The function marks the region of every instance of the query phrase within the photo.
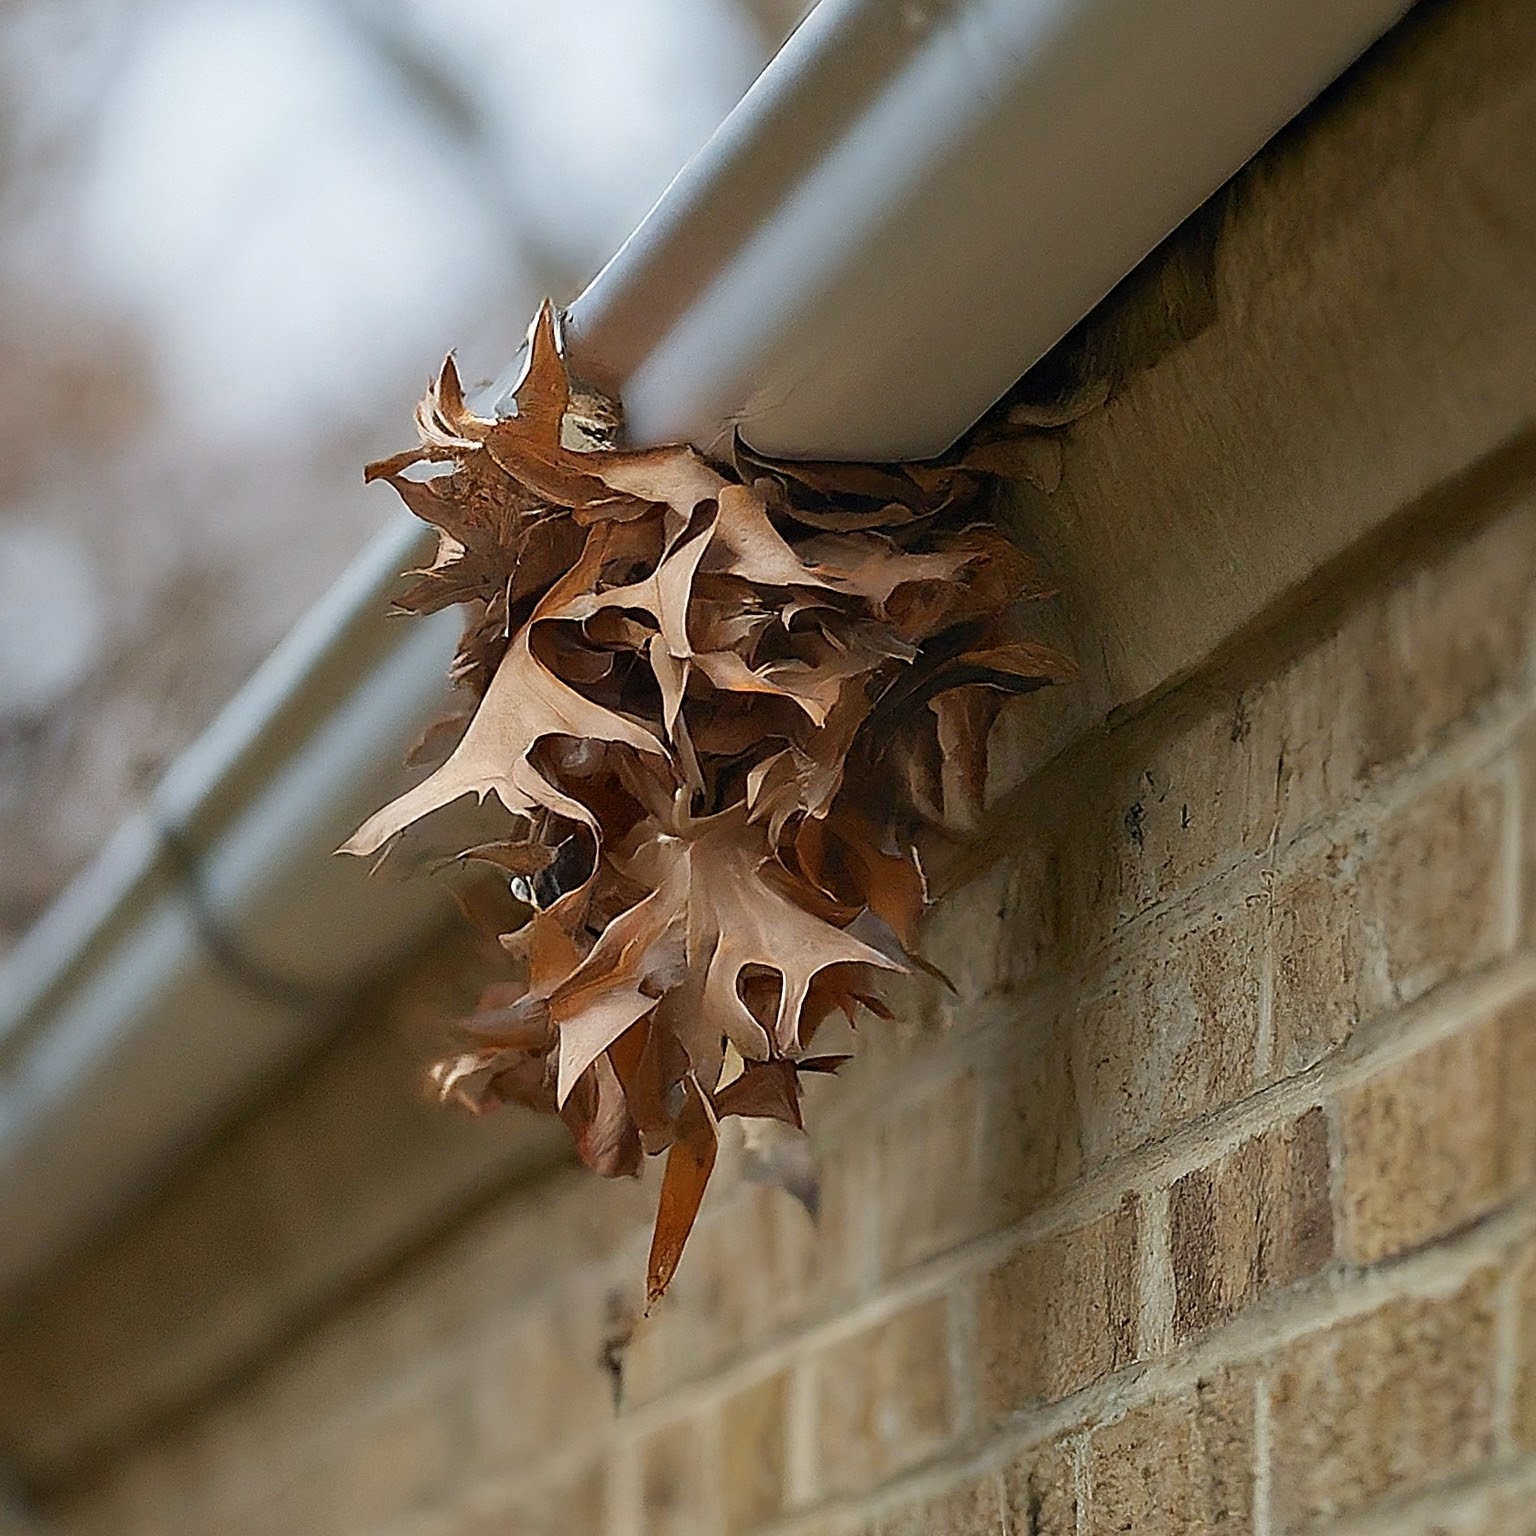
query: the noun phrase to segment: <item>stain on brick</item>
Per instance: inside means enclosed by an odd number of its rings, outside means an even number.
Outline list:
[[[1061,861],[1062,915],[1059,931],[1064,966],[1076,966],[1129,922],[1152,906],[1194,890],[1202,880],[1246,851],[1256,853],[1264,848],[1272,818],[1272,792],[1254,781],[1251,772],[1252,745],[1247,739],[1232,739],[1230,707],[1217,700],[1193,711],[1185,700],[1168,721],[1150,717],[1094,743],[1091,764],[1074,785],[1072,809],[1060,812],[1067,824]]]
[[[1072,1446],[1064,1441],[1032,1448],[1005,1467],[1003,1477],[1004,1502],[1010,1536],[1076,1536],[1078,1525],[1078,1503]]]

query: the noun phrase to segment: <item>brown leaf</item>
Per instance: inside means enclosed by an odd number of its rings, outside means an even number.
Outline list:
[[[464,795],[495,793],[510,812],[526,816],[542,809],[596,828],[596,822],[589,810],[538,773],[527,759],[537,742],[554,735],[620,743],[640,752],[665,755],[665,746],[650,730],[610,709],[595,704],[559,680],[531,654],[531,630],[543,612],[561,613],[564,592],[557,586],[513,642],[459,746],[440,769],[364,823],[342,849],[354,854],[370,854],[410,823]],[[594,542],[604,538],[600,531],[591,535]]]
[[[531,876],[547,868],[555,856],[555,850],[541,843],[525,841],[501,841],[477,845],[465,850],[456,856],[455,862],[483,862],[516,876]]]
[[[962,687],[942,692],[929,701],[929,707],[936,717],[938,745],[942,764],[941,791],[946,818],[951,824],[970,827],[984,808],[987,771],[987,741],[1002,700],[997,691],[982,687]]]
[[[669,1157],[647,1279],[653,1302],[673,1275],[716,1157],[716,1115],[742,1116],[774,1177],[815,1207],[816,1180],[801,1136],[801,1072],[832,1071],[846,1058],[805,1055],[819,1027],[833,1015],[891,1017],[875,990],[883,972],[929,967],[914,948],[927,892],[916,841],[974,812],[985,784],[987,732],[1000,699],[1071,676],[1065,657],[1024,635],[1019,605],[1046,593],[1037,569],[984,515],[998,470],[1051,485],[1060,472],[1060,441],[994,421],[939,462],[901,465],[777,464],[737,443],[731,466],[713,464],[685,445],[640,452],[616,449],[618,410],[573,385],[560,352],[559,317],[546,303],[530,328],[525,373],[505,414],[482,418],[471,409],[450,356],[416,412],[420,447],[369,467],[438,531],[438,551],[398,600],[411,613],[462,604],[467,619],[452,674],[479,702],[443,766],[360,827],[347,851],[376,852],[413,823],[473,794],[483,804],[466,832],[463,806],[410,837],[408,851],[463,849],[453,861],[497,871],[464,895],[527,977],[490,986],[461,1028],[470,1045],[433,1068],[435,1092],[478,1113],[507,1101],[563,1118],[586,1165],[608,1176],[633,1173],[646,1153]],[[721,1085],[727,1052],[743,1069]]]
[[[747,1062],[740,1075],[713,1095],[713,1106],[718,1119],[729,1115],[771,1118],[803,1130],[796,1064],[786,1058],[761,1062]]]
[[[692,1076],[683,1079],[684,1104],[678,1118],[677,1135],[669,1151],[660,1194],[657,1218],[648,1260],[647,1292],[648,1308],[660,1299],[671,1282],[695,1219],[716,1160],[718,1141],[716,1125],[707,1100]]]

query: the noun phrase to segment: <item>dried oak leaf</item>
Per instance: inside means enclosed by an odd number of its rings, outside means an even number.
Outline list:
[[[437,555],[399,600],[411,612],[462,603],[467,622],[453,676],[479,700],[456,747],[437,770],[364,823],[345,850],[373,854],[419,819],[472,795],[507,818],[446,863],[494,871],[501,897],[472,886],[464,898],[523,974],[492,985],[461,1027],[466,1047],[431,1069],[438,1095],[479,1113],[506,1102],[562,1117],[585,1164],[606,1175],[634,1172],[646,1153],[668,1157],[647,1276],[653,1302],[673,1275],[715,1163],[719,1120],[733,1115],[799,1135],[802,1073],[834,1070],[844,1058],[809,1055],[816,1030],[831,1014],[889,1016],[875,989],[879,974],[927,966],[914,951],[926,890],[913,839],[925,822],[972,815],[985,783],[987,734],[1001,699],[1071,675],[1066,658],[1019,633],[1017,608],[1046,590],[1031,562],[982,519],[990,478],[1006,461],[1043,485],[1055,473],[1059,444],[992,425],[974,448],[927,465],[777,464],[737,443],[731,464],[713,465],[685,445],[635,453],[611,447],[591,419],[613,414],[573,389],[547,303],[530,328],[526,373],[507,412],[484,417],[470,407],[450,357],[416,413],[421,447],[369,468],[440,532]],[[802,1148],[781,1157],[784,1183],[813,1206],[815,1182]]]

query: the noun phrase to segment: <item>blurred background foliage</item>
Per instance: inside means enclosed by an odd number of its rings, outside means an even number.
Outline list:
[[[629,233],[686,158],[704,142],[809,5],[796,0],[229,0],[5,0],[0,6],[0,864],[0,956],[20,935],[394,508],[389,492],[360,484],[365,460],[411,443],[410,407],[449,347],[471,380],[500,371],[540,297],[572,298]]]

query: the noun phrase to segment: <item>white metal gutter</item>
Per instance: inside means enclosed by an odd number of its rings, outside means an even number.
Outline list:
[[[411,623],[386,615],[387,600],[402,567],[420,562],[432,542],[413,518],[401,517],[374,544],[237,694],[205,735],[173,765],[143,814],[127,824],[15,950],[0,977],[0,1295],[18,1290],[152,1186],[168,1165],[322,1030],[358,985],[390,962],[445,906],[429,882],[368,882],[358,861],[333,859],[331,851],[378,799],[401,788],[401,761],[424,721],[447,702],[444,669],[458,628],[453,613]]]
[[[824,0],[567,316],[567,343],[576,368],[622,396],[631,440],[713,443],[736,424],[759,450],[805,457],[915,458],[939,453],[1154,246],[1408,7],[1401,0],[838,0]],[[394,764],[440,697],[453,620],[390,622],[381,616],[391,577],[421,555],[421,533],[402,523],[381,539],[167,777],[147,818],[125,829],[15,954],[0,983],[0,1298],[25,1285],[102,1227],[258,1082],[322,1032],[337,1000],[420,930],[439,899],[426,884],[372,885],[328,852],[388,791]],[[252,986],[247,957],[308,987]],[[199,869],[193,900],[165,832]]]
[[[706,447],[731,423],[760,451],[788,456],[864,459],[924,458],[942,452],[1154,247],[1406,9],[1399,0],[823,0],[621,250],[569,311],[566,342],[577,365],[620,395],[637,445],[692,439]]]

